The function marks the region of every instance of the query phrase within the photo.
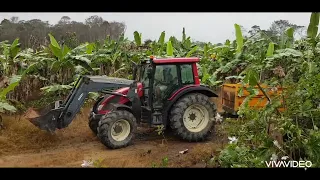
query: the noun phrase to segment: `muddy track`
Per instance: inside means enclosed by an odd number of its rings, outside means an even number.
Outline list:
[[[0,167],[80,167],[83,160],[102,160],[101,164],[105,167],[150,167],[154,164],[161,164],[161,160],[166,157],[169,159],[169,166],[178,167],[187,167],[196,165],[198,166],[201,161],[210,156],[214,149],[220,146],[213,142],[193,143],[185,142],[178,140],[170,135],[164,139],[162,136],[158,136],[155,132],[149,133],[138,133],[133,145],[123,149],[111,150],[104,146],[92,135],[92,141],[75,143],[65,144],[58,145],[49,149],[36,149],[24,151],[17,153],[8,155],[0,156]],[[186,149],[189,149],[187,154],[180,154],[178,152]]]
[[[83,160],[87,160],[100,161],[100,165],[104,167],[152,167],[154,163],[158,167],[161,163],[163,158],[168,158],[168,167],[205,167],[208,160],[217,154],[217,150],[221,149],[226,143],[226,137],[224,133],[219,131],[219,126],[216,125],[216,131],[213,132],[211,140],[199,143],[191,143],[179,140],[169,132],[165,133],[164,136],[160,135],[153,129],[139,128],[133,145],[122,149],[112,150],[105,147],[91,131],[88,126],[88,116],[90,109],[86,107],[67,128],[58,131],[53,135],[40,130],[35,127],[28,121],[20,117],[3,116],[5,130],[0,131],[0,167],[81,167]],[[179,154],[179,152],[188,149],[187,154]]]

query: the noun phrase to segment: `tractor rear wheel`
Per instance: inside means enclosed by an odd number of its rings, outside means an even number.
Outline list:
[[[90,128],[95,135],[97,135],[97,132],[98,124],[100,120],[101,119],[97,119],[93,118],[93,116],[90,112],[89,118],[89,122],[88,123]]]
[[[113,149],[117,149],[125,147],[130,145],[134,139],[134,135],[137,129],[137,124],[136,119],[133,114],[128,111],[124,110],[115,110],[117,111],[112,111],[103,116],[100,121],[99,120],[97,131],[98,129],[98,134],[97,134],[101,142],[107,147]]]
[[[185,140],[196,142],[206,140],[211,134],[214,127],[214,120],[216,112],[216,108],[214,103],[210,101],[209,97],[203,94],[197,93],[193,93],[187,95],[183,97],[175,103],[170,113],[170,126],[176,135]]]

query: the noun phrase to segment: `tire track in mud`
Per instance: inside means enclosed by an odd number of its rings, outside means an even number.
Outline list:
[[[97,139],[90,142],[82,143],[78,143],[67,145],[62,145],[46,150],[34,150],[30,152],[16,154],[4,156],[0,156],[0,167],[80,167],[83,160],[102,160],[104,167],[151,167],[153,163],[160,163],[162,158],[169,157],[170,160],[175,167],[184,166],[183,161],[184,158],[188,158],[188,154],[180,156],[178,152],[187,149],[192,152],[192,148],[196,147],[203,150],[205,146],[208,148],[214,147],[214,143],[210,142],[196,143],[192,143],[181,141],[170,135],[172,134],[165,135],[167,141],[164,141],[162,136],[160,136],[154,132],[149,133],[147,132],[140,132],[136,134],[136,138],[133,145],[120,149],[112,150],[107,148]],[[186,163],[186,166],[194,164],[193,159],[195,157],[189,157],[191,161]]]
[[[160,164],[163,157],[168,157],[169,161],[168,167],[188,167],[195,166],[199,167],[198,163],[213,156],[213,154],[225,144],[224,135],[219,133],[214,132],[212,140],[199,143],[191,143],[180,140],[171,134],[173,132],[166,132],[164,136],[158,135],[155,129],[145,128],[138,127],[138,132],[135,137],[134,144],[125,148],[113,150],[106,148],[93,134],[88,126],[88,116],[90,109],[86,107],[77,117],[68,128],[58,131],[55,136],[50,136],[45,133],[40,131],[24,119],[20,121],[10,117],[4,117],[6,129],[0,135],[0,167],[81,167],[82,160],[101,160],[104,167],[152,167],[152,163]],[[179,154],[179,152],[188,149],[188,153],[184,154]]]

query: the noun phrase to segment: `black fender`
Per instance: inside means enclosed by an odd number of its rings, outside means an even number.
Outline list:
[[[133,113],[132,108],[131,107],[124,104],[114,103],[110,103],[111,107],[110,110],[125,110],[130,112]]]
[[[137,120],[138,124],[140,121],[141,117],[141,113],[137,112],[139,113],[133,111],[132,107],[128,106],[129,105],[115,103],[111,103],[112,107],[111,105],[111,110],[124,110],[129,112],[132,113]]]
[[[99,97],[96,101],[93,106],[92,111],[93,112],[96,114],[98,114],[97,109],[99,104],[104,98],[104,96],[100,96],[102,97]]]
[[[164,107],[163,112],[163,123],[164,127],[167,127],[169,115],[170,111],[172,107],[177,101],[178,100],[182,97],[188,94],[193,93],[200,93],[205,95],[209,97],[218,97],[218,95],[213,91],[209,88],[205,86],[191,86],[187,88],[186,88],[181,91],[170,100],[167,101]]]

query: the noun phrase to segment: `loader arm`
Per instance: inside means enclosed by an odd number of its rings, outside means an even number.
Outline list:
[[[41,129],[51,132],[55,131],[57,129],[61,129],[67,127],[72,121],[80,110],[85,101],[85,100],[90,92],[102,92],[127,97],[122,94],[116,94],[112,92],[104,91],[107,89],[115,89],[124,87],[128,87],[135,81],[119,78],[112,78],[104,76],[81,76],[76,82],[74,86],[65,101],[57,101],[50,106],[38,112],[38,116],[34,118],[30,118],[30,122]]]

